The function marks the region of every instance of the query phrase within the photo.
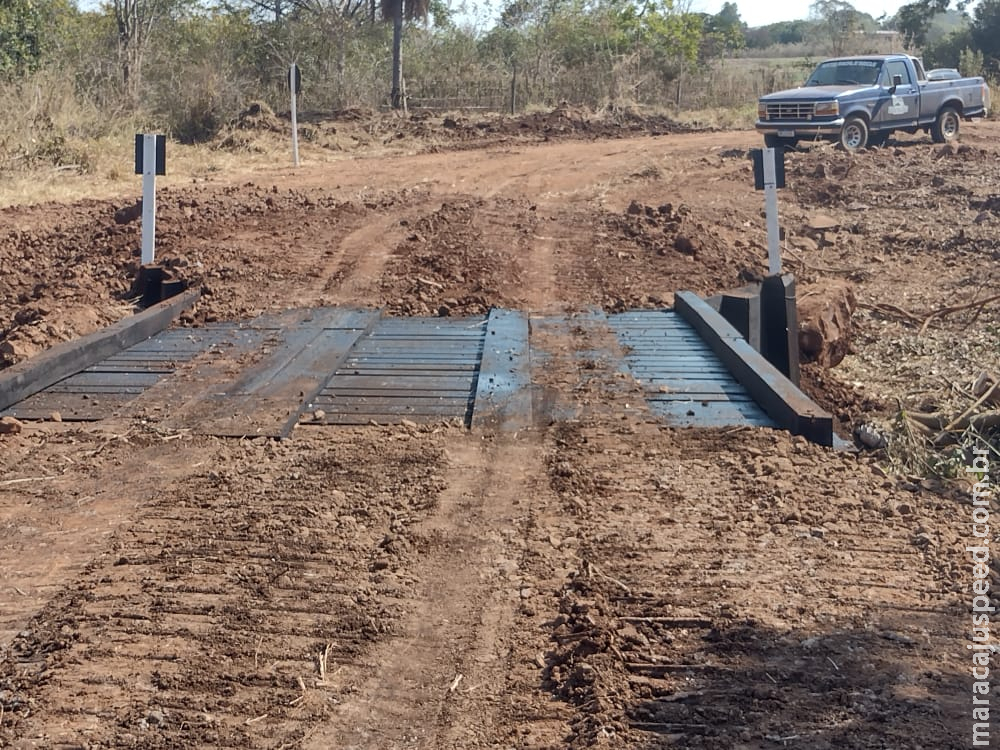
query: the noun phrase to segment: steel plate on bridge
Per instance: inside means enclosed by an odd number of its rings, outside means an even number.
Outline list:
[[[459,318],[386,318],[378,310],[319,308],[278,312],[244,322],[165,331],[65,379],[11,407],[6,413],[25,419],[48,419],[56,411],[66,421],[141,416],[170,429],[225,436],[287,436],[296,425],[352,425],[450,421],[482,429],[518,429],[533,424],[528,319],[520,312],[494,309],[489,315]],[[551,334],[571,325],[611,330],[625,353],[605,352],[642,383],[651,412],[676,425],[716,426],[774,424],[690,325],[672,311],[639,311],[607,316],[597,310],[586,315],[546,318]]]
[[[633,375],[644,387],[646,401],[653,413],[676,425],[713,427],[746,425],[772,427],[774,423],[726,368],[693,328],[674,311],[631,311],[609,316],[608,321],[626,352],[626,362]]]

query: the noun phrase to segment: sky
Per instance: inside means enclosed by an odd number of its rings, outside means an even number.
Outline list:
[[[741,19],[751,27],[755,27],[780,22],[807,18],[813,0],[734,0],[739,10]],[[890,16],[895,14],[899,7],[911,0],[868,0],[864,2],[851,2],[856,9],[869,14],[877,19],[884,13]],[[691,10],[695,12],[718,13],[726,0],[692,0]]]

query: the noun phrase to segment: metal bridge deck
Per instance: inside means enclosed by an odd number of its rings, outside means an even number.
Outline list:
[[[470,424],[483,346],[486,318],[412,318],[379,320],[367,335],[357,341],[317,395],[308,406],[320,417],[314,420],[330,424],[357,424],[397,422],[404,418],[418,422],[460,418],[464,424]]]
[[[626,352],[626,362],[633,375],[644,387],[646,399],[653,413],[676,425],[713,427],[746,424],[754,426],[774,427],[774,423],[733,376],[691,326],[674,311],[632,311],[609,316],[608,321]]]
[[[175,373],[178,367],[222,344],[229,336],[229,331],[222,328],[205,328],[201,329],[169,329],[65,379],[18,403],[3,413],[29,420],[49,419],[57,412],[64,421],[97,421],[109,417],[152,387]]]
[[[202,329],[170,329],[81,371],[18,403],[3,413],[26,419],[48,419],[57,411],[65,422],[151,415],[166,427],[209,434],[287,436],[296,424],[377,424],[455,420],[471,427],[519,428],[533,424],[529,320],[519,312],[494,309],[489,315],[460,318],[387,318],[375,310],[320,308],[285,311],[242,323],[219,324]],[[602,313],[573,318],[573,325],[611,327],[626,354],[617,365],[641,382],[651,411],[673,425],[774,425],[688,324],[671,311],[639,311],[607,316]]]

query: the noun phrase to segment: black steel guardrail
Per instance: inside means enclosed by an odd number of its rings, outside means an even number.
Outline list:
[[[733,326],[706,302],[692,292],[678,292],[675,296],[675,310],[692,326],[739,382],[743,385],[758,404],[780,428],[825,446],[834,446],[833,417],[816,404],[750,345]]]

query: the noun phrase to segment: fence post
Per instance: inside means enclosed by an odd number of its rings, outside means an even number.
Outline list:
[[[517,74],[517,66],[515,62],[512,66],[512,74],[510,88],[510,113],[512,117],[516,114],[516,96]]]
[[[290,112],[292,132],[293,163],[295,167],[299,167],[300,163],[299,156],[298,130],[297,115],[297,96],[301,91],[301,77],[299,69],[296,63],[291,63],[289,71],[290,105]]]

